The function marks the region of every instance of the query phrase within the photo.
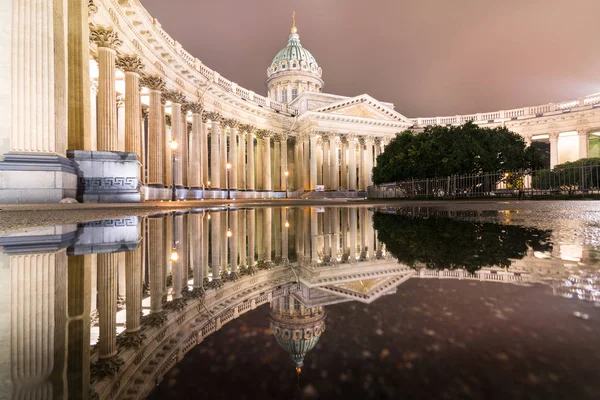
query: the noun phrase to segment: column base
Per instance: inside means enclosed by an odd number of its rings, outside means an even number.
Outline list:
[[[73,163],[66,158],[56,155],[12,154],[4,154],[4,160],[0,162],[0,203],[58,203],[64,198],[75,198],[77,189],[77,175]]]
[[[162,187],[154,186],[150,186],[142,187],[141,190],[144,200],[149,201],[170,200],[171,196],[171,189],[165,188],[163,184]]]
[[[78,180],[77,185],[77,199],[85,203],[117,203],[142,202],[142,196],[140,192],[139,162],[135,153],[121,152],[87,151],[74,150],[67,152],[67,156],[72,159],[77,169]]]

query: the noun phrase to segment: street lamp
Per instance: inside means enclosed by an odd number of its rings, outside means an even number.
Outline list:
[[[232,165],[231,163],[227,163],[226,165],[227,175],[227,199],[230,199],[230,191],[229,174],[232,167]]]
[[[286,219],[284,226],[287,228],[289,228],[290,225],[288,221]]]
[[[288,197],[288,181],[289,171],[286,170],[284,173],[285,177],[286,189],[286,200]]]
[[[170,146],[172,153],[172,194],[171,199],[172,201],[176,201],[176,196],[175,177],[175,169],[176,153],[178,146],[178,145],[177,141],[173,140],[170,142]]]

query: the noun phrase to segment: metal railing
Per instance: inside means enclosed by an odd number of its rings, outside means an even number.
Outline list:
[[[446,198],[469,197],[504,196],[565,195],[575,195],[600,194],[600,164],[567,166],[561,164],[553,169],[506,171],[465,175],[457,175],[440,178],[413,179],[370,186],[368,190],[368,198]]]

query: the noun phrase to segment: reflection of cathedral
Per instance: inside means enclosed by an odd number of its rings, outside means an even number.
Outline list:
[[[2,276],[10,289],[5,293],[1,325],[8,326],[0,354],[11,355],[11,360],[0,366],[0,377],[12,382],[13,392],[25,397],[54,398],[63,393],[98,393],[101,398],[138,399],[147,394],[186,353],[230,321],[267,303],[271,305],[270,326],[276,341],[292,357],[293,365],[300,368],[325,330],[325,306],[353,300],[368,304],[396,291],[408,278],[449,279],[526,284],[541,282],[556,283],[557,294],[597,301],[597,277],[589,274],[570,278],[565,264],[576,259],[575,248],[560,248],[561,254],[536,255],[531,251],[509,268],[486,267],[478,271],[414,269],[397,262],[371,223],[374,210],[352,207],[306,208],[279,208],[192,210],[141,218],[136,217],[74,225],[34,229],[0,238],[0,265],[6,265]],[[580,251],[579,266],[588,261],[586,253]]]
[[[299,374],[304,363],[304,358],[307,353],[315,347],[321,335],[325,330],[325,322],[326,314],[322,306],[307,308],[298,300],[291,296],[285,296],[275,300],[271,303],[270,324],[272,333],[280,346],[289,353],[295,365],[297,371]]]

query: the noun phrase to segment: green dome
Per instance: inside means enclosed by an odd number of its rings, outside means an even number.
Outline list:
[[[299,38],[298,34],[293,33],[290,34],[287,46],[278,53],[273,60],[273,64],[279,65],[283,61],[291,62],[289,61],[304,61],[310,64],[317,64],[316,60],[309,51],[302,47]]]

